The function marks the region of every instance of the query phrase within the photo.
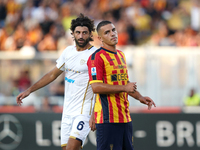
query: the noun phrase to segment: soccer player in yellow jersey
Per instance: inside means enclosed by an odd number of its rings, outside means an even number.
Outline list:
[[[140,101],[142,103],[147,105],[150,110],[152,105],[156,106],[154,102],[151,98],[143,96],[137,91],[136,83],[129,81],[125,55],[122,51],[116,49],[116,45],[118,42],[118,37],[116,29],[114,25],[109,21],[103,21],[98,24],[97,29],[99,39],[102,43],[102,47],[97,50],[90,56],[87,63],[90,81],[91,87],[92,85],[93,92],[97,94],[95,106],[94,111],[94,116],[96,125],[97,133],[97,150],[106,150],[110,149],[117,150],[133,150],[132,120],[130,116],[129,107],[128,95],[129,95]],[[91,120],[90,125],[93,130],[95,127]]]

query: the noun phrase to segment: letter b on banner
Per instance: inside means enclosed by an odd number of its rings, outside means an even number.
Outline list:
[[[175,141],[175,136],[173,132],[173,126],[170,122],[166,121],[158,121],[156,125],[156,131],[157,141],[157,145],[160,147],[168,147],[172,145]]]

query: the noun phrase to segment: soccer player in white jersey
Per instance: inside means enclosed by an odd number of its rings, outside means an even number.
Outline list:
[[[71,22],[71,29],[73,37],[75,41],[75,45],[67,47],[63,52],[56,62],[57,62],[56,66],[49,72],[41,78],[41,79],[26,90],[18,95],[16,99],[18,105],[22,105],[22,100],[26,97],[31,93],[45,86],[55,80],[61,73],[65,72],[65,94],[61,126],[61,144],[62,150],[77,150],[81,149],[87,136],[91,130],[89,126],[89,122],[91,114],[93,109],[94,103],[93,97],[94,97],[92,89],[89,83],[89,77],[88,72],[87,61],[89,57],[96,49],[88,42],[92,41],[92,32],[95,30],[94,25],[94,21],[90,19],[82,14]]]

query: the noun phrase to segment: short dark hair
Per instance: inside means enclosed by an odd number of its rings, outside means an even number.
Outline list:
[[[103,20],[105,21],[102,21],[98,24],[96,29],[98,33],[99,31],[99,29],[103,26],[108,25],[106,24],[111,24],[113,23],[107,20]]]
[[[94,22],[95,21],[90,19],[86,16],[84,16],[81,12],[79,16],[79,17],[75,19],[74,18],[71,22],[71,27],[70,28],[73,33],[75,29],[77,26],[86,26],[90,32],[95,31]]]

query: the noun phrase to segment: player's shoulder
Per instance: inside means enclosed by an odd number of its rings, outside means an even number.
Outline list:
[[[71,51],[77,47],[74,45],[69,45],[71,46],[67,46],[63,51],[64,52]]]
[[[117,52],[122,53],[123,53],[123,51],[118,49],[117,48]]]
[[[95,46],[91,46],[87,49],[90,51],[96,51],[97,49]]]
[[[69,46],[68,46],[64,49],[67,51],[76,49],[76,46],[75,45],[71,45]]]
[[[117,48],[117,53],[121,53],[119,54],[124,55],[124,52],[122,50],[118,50]]]
[[[88,48],[87,53],[91,54],[90,55],[94,53],[97,49],[96,47],[92,46]]]
[[[76,48],[74,45],[69,45],[71,46],[68,46],[63,50],[62,55],[66,55],[68,53],[72,51]]]
[[[100,55],[102,53],[102,49],[101,46],[98,50],[96,47],[96,49],[90,57],[92,61],[93,60],[94,60],[96,56]]]

